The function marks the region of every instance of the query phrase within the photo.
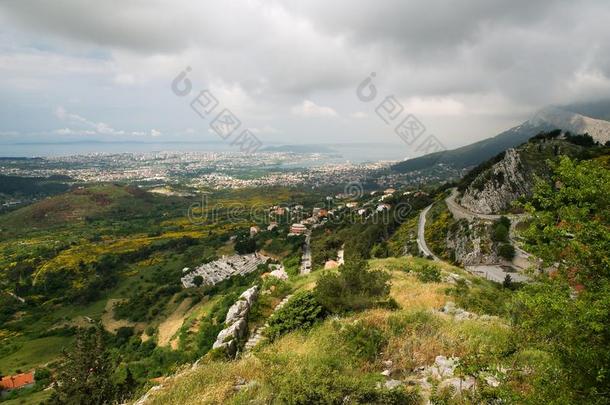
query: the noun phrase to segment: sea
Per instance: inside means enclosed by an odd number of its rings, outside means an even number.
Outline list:
[[[79,155],[98,153],[113,154],[122,153],[163,152],[239,152],[238,148],[229,144],[220,142],[126,142],[72,142],[50,143],[20,143],[0,144],[0,157],[53,157]],[[399,161],[412,157],[408,147],[403,144],[377,143],[343,143],[339,144],[283,145],[270,145],[277,150],[290,151],[301,153],[319,153],[322,157],[318,163],[360,163],[384,161]],[[262,147],[260,151],[266,151]]]

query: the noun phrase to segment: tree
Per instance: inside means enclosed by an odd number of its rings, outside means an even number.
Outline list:
[[[93,328],[80,330],[77,336],[76,341],[71,351],[63,350],[63,360],[57,372],[55,390],[50,400],[50,404],[73,404],[94,405],[112,403],[115,397],[115,388],[111,380],[113,368],[105,348],[102,328],[99,325]]]
[[[309,291],[305,292],[300,292],[296,294],[280,309],[273,314],[269,320],[269,326],[264,333],[272,340],[284,334],[293,330],[310,328],[317,321],[324,316],[324,310],[321,305],[317,302],[313,293]]]
[[[518,292],[512,306],[515,340],[519,346],[532,347],[547,354],[550,358],[546,367],[547,379],[532,379],[535,383],[534,395],[540,402],[606,404],[610,386],[610,334],[607,329],[610,322],[610,236],[610,171],[597,162],[590,161],[578,162],[563,156],[558,164],[552,164],[553,173],[552,182],[539,181],[536,185],[531,203],[525,206],[533,218],[525,234],[528,250],[556,268],[552,276],[537,283],[528,284]]]
[[[203,283],[204,280],[202,276],[200,275],[198,275],[193,278],[193,283],[196,287],[200,287]]]
[[[339,313],[351,310],[360,310],[368,308],[385,300],[389,297],[390,285],[389,281],[390,277],[388,273],[378,270],[369,270],[367,262],[356,258],[340,267],[338,272],[330,271],[321,276],[316,286],[314,293],[318,302],[330,312]]]
[[[502,257],[508,260],[512,260],[514,258],[515,254],[515,250],[514,246],[508,243],[502,243],[498,248],[498,254]]]
[[[502,284],[503,288],[508,289],[512,289],[513,285],[512,278],[510,275],[511,274],[506,274]]]
[[[501,242],[506,242],[508,239],[509,233],[509,229],[504,223],[498,222],[494,225],[493,230],[493,234],[492,236],[494,241]]]
[[[246,254],[255,252],[257,247],[255,239],[248,235],[242,234],[236,238],[235,245],[235,251],[239,254]]]

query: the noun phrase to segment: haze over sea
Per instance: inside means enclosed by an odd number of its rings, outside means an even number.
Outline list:
[[[0,157],[51,157],[100,153],[112,154],[119,153],[134,153],[167,151],[172,152],[238,152],[239,148],[226,143],[216,142],[110,142],[88,141],[89,142],[33,143],[20,143],[0,144]],[[330,163],[351,162],[355,163],[370,162],[385,160],[402,160],[415,154],[406,145],[398,144],[346,143],[341,144],[301,145],[284,147],[280,144],[264,145],[271,148],[278,148],[282,151],[291,151],[307,153],[324,153],[324,158],[319,160],[320,163]],[[266,151],[263,146],[260,151]]]

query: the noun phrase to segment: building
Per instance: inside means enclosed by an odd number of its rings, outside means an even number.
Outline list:
[[[357,202],[350,202],[346,204],[346,207],[349,208],[355,208],[359,205],[358,204]]]
[[[273,231],[273,230],[278,228],[278,223],[276,222],[272,222],[267,226],[267,230],[269,231]]]
[[[306,226],[302,224],[296,223],[294,225],[293,223],[290,229],[290,233],[295,234],[304,234],[307,230]]]
[[[30,372],[24,373],[3,377],[0,381],[0,391],[10,391],[16,389],[24,388],[32,386],[35,383],[34,372]]]
[[[385,210],[389,210],[391,208],[390,205],[386,204],[379,204],[376,209],[379,212],[381,212]]]
[[[339,263],[337,261],[333,260],[329,260],[325,262],[324,268],[325,270],[337,268],[339,265]]]
[[[250,228],[250,236],[253,237],[259,233],[260,229],[258,226],[253,226],[251,227]]]

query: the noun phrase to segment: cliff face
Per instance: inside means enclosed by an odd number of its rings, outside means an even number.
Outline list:
[[[462,219],[453,224],[447,234],[446,241],[447,250],[452,252],[454,261],[463,265],[473,265],[493,263],[499,263],[501,260],[498,256],[491,237],[491,223],[476,219],[470,222],[464,219]]]
[[[498,213],[506,210],[511,207],[511,203],[518,198],[530,194],[533,184],[533,179],[523,170],[524,166],[521,160],[519,153],[514,149],[508,149],[505,154],[503,159],[496,163],[490,168],[479,175],[464,192],[463,196],[461,199],[461,205],[474,212],[485,214],[489,214]]]

